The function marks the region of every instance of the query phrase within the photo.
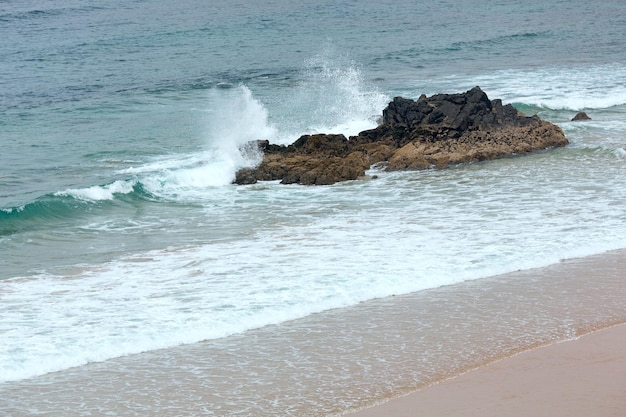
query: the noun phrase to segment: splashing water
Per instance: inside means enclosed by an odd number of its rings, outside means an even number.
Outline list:
[[[250,90],[244,84],[232,89],[214,89],[209,92],[209,101],[210,109],[206,111],[205,120],[207,132],[206,137],[206,149],[192,154],[163,157],[139,167],[121,170],[120,174],[140,175],[139,179],[149,193],[162,198],[203,197],[203,190],[209,187],[217,187],[231,184],[237,170],[243,167],[252,166],[260,161],[261,153],[253,146],[247,146],[252,141],[273,138],[278,133],[268,120],[268,113],[264,105],[254,98]]]
[[[376,127],[382,111],[390,100],[389,96],[382,93],[364,80],[362,72],[356,64],[339,57],[327,58],[329,53],[315,57],[306,62],[303,79],[283,104],[285,116],[279,117],[281,129],[277,138],[277,143],[289,144],[303,134],[327,133],[343,134],[347,137],[355,135],[362,131]]]
[[[225,165],[235,169],[254,163],[259,155],[252,155],[248,152],[242,154],[241,148],[251,141],[262,139],[272,139],[278,131],[268,123],[268,113],[264,105],[254,98],[251,91],[245,85],[241,85],[233,90],[211,90],[211,101],[215,103],[215,107],[208,115],[208,134],[209,146],[222,158]]]

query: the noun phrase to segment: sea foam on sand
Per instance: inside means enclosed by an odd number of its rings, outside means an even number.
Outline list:
[[[372,300],[351,307],[332,310],[218,339],[126,356],[28,379],[0,384],[0,415],[31,416],[34,410],[42,414],[72,416],[98,414],[150,416],[157,415],[282,416],[336,416],[359,410],[414,392],[444,390],[442,407],[459,407],[438,415],[493,415],[522,417],[591,415],[603,417],[624,415],[624,354],[620,352],[624,339],[603,342],[593,351],[555,353],[555,359],[530,359],[523,365],[506,365],[532,355],[570,345],[556,342],[574,339],[592,331],[626,322],[626,250],[569,260],[546,267],[481,279],[403,295]],[[447,386],[498,367],[505,368],[492,384],[504,391],[497,392],[489,388],[464,400],[466,388],[458,388],[459,398]],[[364,416],[437,416],[438,408],[423,401],[418,407],[410,405],[397,413],[360,414]],[[569,410],[594,410],[602,405],[610,408],[599,412],[575,414]],[[536,409],[554,399],[553,412]],[[386,407],[393,407],[413,397],[390,401]],[[465,384],[479,390],[483,383],[472,382]],[[531,365],[539,374],[517,368]],[[522,407],[501,412],[498,406]],[[551,347],[528,351],[533,347],[550,345]],[[521,384],[507,388],[506,381]],[[376,407],[362,413],[378,412]],[[596,341],[599,333],[588,337]]]

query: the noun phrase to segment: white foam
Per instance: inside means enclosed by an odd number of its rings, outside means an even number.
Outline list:
[[[274,184],[246,187],[218,187],[208,199],[205,192],[205,218],[226,223],[237,232],[226,239],[217,238],[192,247],[145,252],[98,265],[83,266],[70,273],[0,281],[0,377],[9,381],[123,355],[219,337],[337,307],[348,306],[368,299],[420,290],[515,270],[543,266],[571,256],[582,256],[626,246],[623,221],[626,194],[618,184],[623,164],[605,165],[572,183],[566,174],[553,173],[550,181],[529,183],[526,179],[539,176],[548,168],[538,159],[526,165],[523,160],[495,161],[489,165],[419,173],[379,173],[379,179],[326,187],[290,187]],[[253,225],[238,226],[240,218],[254,218]]]
[[[57,192],[53,195],[60,196],[72,197],[79,200],[93,202],[97,201],[110,200],[114,199],[115,194],[128,194],[132,192],[135,182],[133,181],[125,181],[119,180],[104,186],[94,186],[86,188],[76,189],[67,189],[64,191]]]
[[[626,85],[623,80],[626,79],[626,66],[619,64],[606,64],[608,65],[579,66],[573,65],[568,68],[560,67],[511,69],[496,71],[476,76],[459,75],[444,77],[431,83],[431,88],[439,89],[444,92],[450,89],[458,90],[460,84],[468,88],[478,85],[492,98],[500,98],[506,103],[518,103],[557,110],[567,110],[576,111],[596,109],[605,109],[626,104]]]
[[[508,93],[513,101],[554,109],[565,109],[575,111],[587,109],[603,109],[626,104],[626,85],[623,80],[626,79],[626,67],[618,64],[586,67],[578,67],[574,66],[568,71],[563,71],[563,68],[551,68],[526,72],[526,75],[519,74],[515,77]]]
[[[185,167],[171,172],[171,178],[176,185],[181,188],[197,188],[226,185],[231,183],[238,169],[258,163],[261,156],[253,147],[245,147],[250,141],[269,139],[276,135],[276,129],[268,122],[268,113],[264,105],[254,98],[251,91],[243,84],[234,89],[215,89],[210,91],[210,102],[213,106],[206,112],[207,138],[207,146],[208,150],[204,155],[204,160],[194,167]]]
[[[8,214],[10,214],[14,212],[20,212],[24,210],[24,206],[19,206],[21,207],[13,208],[4,208],[0,209],[0,211],[2,211]]]
[[[288,104],[294,117],[300,122],[302,113],[306,114],[307,127],[300,126],[294,131],[294,124],[284,120],[279,129],[270,123],[268,112],[264,105],[254,98],[250,89],[242,85],[236,88],[211,90],[207,99],[208,107],[205,111],[206,137],[206,149],[192,154],[161,157],[140,166],[120,170],[117,174],[127,174],[135,176],[151,194],[164,198],[185,199],[204,199],[208,188],[229,185],[234,179],[236,171],[243,167],[252,166],[260,162],[261,154],[252,146],[245,146],[252,141],[267,139],[274,143],[291,143],[301,135],[309,133],[341,133],[348,137],[377,126],[377,120],[388,100],[384,94],[366,90],[360,71],[355,66],[341,67],[325,60],[310,62],[306,80],[292,97]]]
[[[347,137],[355,135],[362,131],[376,127],[383,110],[390,101],[389,97],[364,80],[362,72],[354,62],[335,56],[330,51],[307,61],[304,71],[304,79],[283,104],[287,106],[287,116],[281,119],[278,143],[291,143],[302,134],[323,133],[343,134]]]
[[[256,165],[260,160],[262,154],[253,146],[248,146],[251,141],[274,138],[278,131],[269,123],[267,111],[263,104],[253,97],[252,93],[245,85],[230,89],[215,89],[210,91],[207,100],[207,107],[204,111],[206,131],[206,147],[194,153],[173,155],[161,157],[137,167],[128,168],[118,171],[118,174],[129,174],[137,177],[147,191],[159,197],[179,199],[202,197],[208,188],[219,187],[230,184],[234,180],[236,171],[243,167]]]

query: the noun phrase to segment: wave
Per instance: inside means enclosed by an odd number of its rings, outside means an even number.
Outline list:
[[[93,201],[112,200],[115,194],[127,194],[133,192],[134,188],[134,182],[130,181],[123,181],[119,180],[104,186],[95,186],[79,189],[68,189],[64,191],[57,192],[53,195],[64,197],[62,196],[72,197],[78,200],[88,201],[95,202]]]
[[[256,140],[271,139],[277,135],[277,129],[268,121],[268,112],[265,106],[253,96],[251,90],[244,85],[233,88],[210,90],[208,99],[210,108],[202,111],[206,128],[206,148],[193,153],[164,156],[141,165],[120,170],[115,174],[135,177],[145,190],[152,195],[165,199],[206,198],[206,190],[213,187],[219,187],[231,184],[235,177],[236,171],[243,167],[252,166],[260,162],[261,153],[253,144]]]
[[[245,145],[251,141],[258,139],[270,138],[276,135],[276,131],[268,122],[267,109],[253,97],[251,92],[245,85],[234,89],[210,91],[209,101],[214,104],[204,115],[207,128],[207,149],[190,154],[176,154],[159,158],[136,167],[126,168],[113,173],[119,179],[109,183],[79,188],[70,188],[45,195],[30,203],[17,207],[11,207],[0,209],[0,218],[15,220],[65,218],[86,210],[95,203],[100,204],[116,200],[126,195],[129,199],[175,199],[186,194],[201,194],[209,187],[215,187],[230,184],[239,168],[257,163],[261,153]],[[7,230],[15,229],[9,225]]]
[[[541,213],[550,212],[559,198],[555,193],[521,194],[504,187],[484,186],[485,174],[473,176],[467,171],[458,176],[452,172],[453,188],[424,185],[416,194],[409,181],[399,188],[397,174],[381,179],[381,185],[332,193],[309,188],[296,197],[283,187],[280,191],[291,194],[282,207],[293,205],[292,215],[304,208],[320,211],[314,219],[281,225],[238,239],[135,253],[102,264],[77,266],[67,275],[42,274],[31,277],[13,278],[2,282],[3,300],[0,310],[9,319],[0,324],[13,331],[15,322],[21,325],[0,354],[0,382],[21,379],[115,357],[218,338],[275,323],[296,319],[316,312],[353,305],[369,299],[401,294],[558,262],[562,258],[597,253],[624,245],[624,239],[608,216],[597,215],[605,224],[599,229],[585,222],[579,227],[575,216],[586,216],[586,208],[560,214],[546,222]],[[503,204],[508,207],[479,233],[469,232],[460,226],[483,220],[494,209],[499,214]],[[454,183],[470,192],[475,186],[496,195],[465,205],[474,192],[455,196]],[[357,209],[333,214],[327,202],[334,204],[356,202],[356,207],[379,207],[355,217]],[[387,220],[404,204],[404,211],[393,223]],[[437,194],[450,204],[431,205]],[[390,206],[383,209],[375,196],[382,197]],[[561,236],[546,243],[545,235]],[[407,197],[416,201],[397,205]],[[608,234],[588,232],[603,229]],[[527,186],[512,184],[521,191]],[[501,177],[489,172],[488,178]],[[588,242],[580,237],[593,236]],[[266,208],[277,209],[271,202]]]
[[[165,156],[135,167],[119,170],[115,175],[136,177],[148,193],[160,198],[178,200],[207,198],[207,189],[231,184],[238,169],[258,164],[262,156],[252,143],[257,140],[269,140],[274,143],[290,144],[302,135],[321,132],[343,134],[349,137],[374,126],[390,98],[364,82],[361,72],[355,65],[337,58],[330,59],[325,56],[319,56],[307,62],[299,78],[299,84],[285,96],[280,94],[265,99],[272,100],[272,115],[265,104],[255,97],[250,89],[244,84],[223,86],[210,89],[207,96],[208,107],[202,111],[206,128],[206,148],[190,154]]]
[[[59,224],[72,224],[81,218],[118,210],[129,204],[158,203],[164,201],[184,202],[193,201],[206,201],[211,198],[211,189],[230,184],[234,178],[235,172],[239,167],[254,164],[258,155],[258,149],[249,149],[246,153],[246,148],[242,143],[253,138],[252,133],[257,131],[252,127],[260,123],[243,124],[223,131],[214,122],[212,138],[208,150],[187,155],[176,155],[161,158],[134,168],[126,168],[113,173],[119,179],[108,183],[78,188],[69,188],[43,195],[31,202],[18,206],[0,208],[0,236],[8,236],[35,230],[59,227]],[[235,101],[229,109],[224,108],[212,115],[227,126],[229,118],[225,113],[251,120],[255,110],[262,125],[264,118],[262,109],[257,108],[244,88],[240,101]]]
[[[626,90],[613,94],[609,92],[600,92],[593,94],[587,94],[583,92],[578,92],[560,96],[539,95],[523,97],[519,99],[521,105],[529,105],[537,107],[540,109],[578,111],[587,110],[599,110],[626,105]]]
[[[155,200],[155,197],[145,190],[143,184],[133,180],[123,181],[119,180],[112,183],[100,186],[95,186],[79,189],[69,189],[45,195],[30,203],[20,206],[0,209],[0,236],[6,236],[26,231],[38,229],[46,225],[52,227],[57,222],[75,219],[93,212],[94,204],[103,209],[110,208],[113,202],[125,196],[127,201],[138,201]]]
[[[207,106],[199,111],[206,129],[205,148],[192,153],[166,155],[111,173],[118,179],[108,183],[53,192],[23,206],[3,208],[0,212],[0,218],[5,220],[1,234],[12,234],[19,230],[30,229],[28,221],[69,218],[92,209],[94,204],[102,205],[122,198],[177,201],[196,201],[210,198],[210,189],[231,184],[238,169],[257,164],[262,156],[252,143],[257,140],[270,140],[275,143],[291,143],[303,134],[319,132],[340,133],[349,136],[376,126],[377,118],[388,101],[388,97],[365,84],[359,68],[342,62],[318,57],[309,61],[303,71],[302,79],[294,93],[282,100],[271,120],[267,107],[244,85],[210,88],[207,94]]]
[[[302,69],[297,85],[290,89],[290,93],[271,107],[277,113],[272,115],[278,127],[278,135],[275,142],[286,144],[291,143],[303,134],[326,133],[343,134],[348,137],[376,126],[384,108],[391,100],[390,96],[378,90],[376,86],[367,83],[359,66],[346,57],[339,56],[331,47],[307,61]]]
[[[626,64],[616,64],[593,65],[553,66],[545,68],[518,68],[494,71],[471,76],[464,74],[451,75],[435,80],[428,80],[428,86],[420,86],[418,91],[402,92],[417,96],[423,93],[430,94],[468,89],[478,85],[493,98],[499,98],[508,103],[514,103],[518,107],[525,107],[527,112],[548,110],[563,111],[602,110],[626,105],[626,85],[623,81],[626,77]]]
[[[206,138],[206,150],[187,155],[178,155],[162,158],[143,165],[117,172],[122,175],[137,175],[147,191],[161,198],[205,198],[205,188],[228,185],[232,182],[238,169],[258,164],[262,156],[256,148],[250,145],[254,140],[269,140],[274,143],[290,144],[302,135],[321,132],[343,134],[348,137],[376,126],[383,109],[389,101],[389,97],[366,84],[358,67],[337,57],[330,59],[325,56],[317,56],[306,63],[297,86],[289,90],[287,95],[278,95],[266,99],[273,100],[271,116],[265,104],[255,97],[246,85],[241,84],[236,87],[216,88],[209,90],[209,109],[205,110]]]
[[[478,80],[482,84],[488,84],[494,95],[505,98],[507,101],[546,109],[559,110],[569,110],[573,111],[606,109],[618,106],[626,105],[626,85],[622,82],[626,77],[626,66],[616,64],[588,67],[573,67],[569,68],[557,67],[524,71],[514,70],[499,71],[493,76],[485,76]]]

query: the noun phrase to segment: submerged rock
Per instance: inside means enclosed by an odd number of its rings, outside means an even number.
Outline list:
[[[264,155],[262,162],[256,168],[246,168],[239,171],[234,182],[238,184],[246,184],[267,180],[279,180],[283,183],[293,183],[313,185],[326,185],[341,181],[358,179],[372,164],[384,164],[387,170],[415,170],[490,159],[505,155],[520,154],[553,147],[563,146],[569,143],[560,128],[535,116],[528,117],[517,111],[511,104],[503,105],[500,99],[490,100],[478,86],[464,93],[454,94],[438,94],[427,98],[424,94],[416,101],[396,96],[383,112],[382,122],[377,128],[365,131],[348,139],[343,135],[304,135],[289,146],[271,144],[267,141],[259,141],[257,145]]]

